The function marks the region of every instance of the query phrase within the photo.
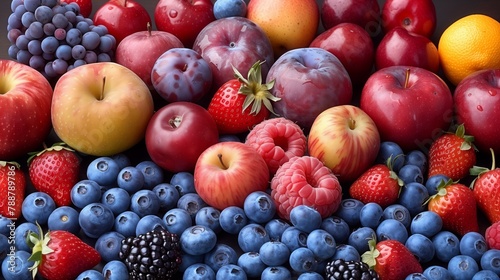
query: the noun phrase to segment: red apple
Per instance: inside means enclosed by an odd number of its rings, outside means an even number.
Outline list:
[[[437,73],[439,69],[439,54],[436,45],[427,37],[411,32],[401,26],[397,26],[390,30],[385,35],[380,42],[376,50],[375,57],[375,63],[376,69],[379,69],[396,65],[420,67],[428,70],[432,72]]]
[[[325,0],[321,7],[321,20],[325,30],[329,29],[341,23],[345,23],[347,22],[359,25],[369,33],[371,37],[374,37],[380,33],[380,7],[377,0]]]
[[[270,41],[262,30],[257,25],[246,18],[242,17],[230,17],[216,20],[207,25],[198,35],[192,48],[201,55],[211,66],[213,77],[213,82],[212,87],[216,90],[223,84],[234,77],[233,65],[240,73],[247,73],[255,62],[260,61],[265,61],[261,66],[262,76],[266,77],[268,71],[274,62],[273,50]]]
[[[397,26],[401,26],[407,29],[408,31],[422,35],[429,38],[432,36],[436,28],[436,9],[433,0],[421,0],[417,1],[411,0],[387,0],[384,4],[381,12],[382,26],[385,33]]]
[[[497,120],[500,119],[500,68],[493,70],[481,70],[473,73],[462,80],[455,89],[454,94],[454,100],[457,123],[463,123],[468,134],[474,136],[474,143],[479,150],[483,152],[488,152],[489,148],[492,148],[496,154],[500,154],[500,131],[497,125]]]
[[[199,157],[194,170],[194,182],[196,191],[199,195],[207,204],[220,210],[222,210],[230,206],[237,206],[242,208],[245,198],[251,193],[257,191],[265,191],[269,186],[270,177],[268,168],[262,156],[252,147],[240,142],[220,142],[207,148]]]
[[[333,171],[340,181],[345,182],[352,182],[373,164],[378,154],[380,145],[380,136],[375,122],[361,108],[351,105],[341,105],[332,107],[325,110],[317,117],[312,125],[308,138],[308,150],[310,155],[317,158]]]
[[[431,71],[422,68],[409,66],[391,66],[377,71],[369,77],[362,90],[360,100],[360,106],[375,122],[381,136],[381,141],[392,141],[396,143],[405,151],[416,149],[427,150],[432,142],[444,131],[448,130],[453,117],[453,100],[451,92],[447,85],[441,78]]]
[[[138,2],[134,0],[109,0],[100,7],[95,13],[93,19],[95,25],[104,25],[108,30],[109,34],[114,36],[118,45],[126,36],[139,31],[143,31],[147,29],[147,23],[151,24],[151,18],[147,10]]]
[[[168,104],[161,108],[154,114],[149,123],[146,131],[145,142],[148,153],[151,159],[158,165],[167,171],[176,172],[189,172],[193,171],[198,158],[203,151],[210,146],[218,142],[219,135],[216,124],[206,109],[201,106],[194,103],[183,101]]]
[[[146,84],[151,90],[153,87],[151,77],[153,67],[157,59],[165,52],[173,48],[182,48],[183,46],[182,42],[175,36],[169,32],[161,31],[153,31],[149,25],[148,30],[136,32],[125,37],[118,45],[116,49],[115,56],[116,62],[134,71]]]
[[[61,2],[69,3],[73,3],[73,2],[77,3],[80,8],[80,14],[85,17],[88,18],[91,14],[93,5],[92,4],[92,0],[61,0]]]
[[[375,49],[373,41],[367,31],[358,25],[346,22],[347,23],[341,23],[323,32],[316,37],[310,45],[310,47],[317,47],[322,48],[332,53],[340,60],[347,71],[352,81],[353,85],[362,84],[364,83],[372,71],[374,62],[375,53]]]
[[[194,41],[199,32],[207,25],[211,22],[215,20],[212,1],[208,0],[159,0],[154,11],[154,18],[157,29],[171,33],[178,37],[186,47],[192,47]]]
[[[26,65],[13,61],[0,59],[0,102],[0,160],[14,160],[40,147],[49,133],[51,128],[50,110],[53,93],[52,87],[44,76],[36,70]]]
[[[351,81],[348,73],[338,58],[331,53],[321,48],[299,48],[287,52],[280,57],[273,65],[269,71],[267,78],[267,83],[275,80],[274,86],[271,90],[272,94],[282,99],[273,103],[274,111],[279,115],[295,122],[304,129],[308,130],[317,116],[326,109],[333,106],[339,105],[350,104],[353,92]]]

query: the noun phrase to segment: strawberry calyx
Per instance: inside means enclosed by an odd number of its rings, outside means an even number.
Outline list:
[[[59,143],[54,143],[51,147],[47,147],[44,142],[44,148],[42,151],[38,151],[29,153],[30,156],[27,161],[28,161],[28,164],[36,157],[41,155],[46,152],[51,151],[58,151],[65,150],[69,151],[74,152],[74,150],[67,146],[67,144],[63,142],[57,142]]]
[[[20,164],[14,161],[0,161],[0,166],[2,167],[6,167],[8,165],[12,165],[16,167],[18,169],[22,168],[21,167]]]
[[[462,150],[468,150],[472,148],[476,148],[473,145],[474,137],[471,135],[466,135],[465,133],[465,129],[464,124],[459,124],[461,125],[458,125],[454,134],[464,140],[460,148]]]
[[[386,164],[389,169],[390,173],[390,178],[396,180],[400,188],[399,192],[401,192],[401,188],[404,184],[404,181],[401,179],[399,177],[395,171],[393,169],[393,165],[396,160],[400,155],[398,155],[393,158],[392,155],[387,159]]]
[[[376,260],[380,254],[379,250],[376,249],[376,245],[377,243],[376,238],[377,237],[373,236],[368,240],[369,250],[365,252],[361,255],[361,257],[362,261],[368,265],[371,269],[374,269],[377,263]]]
[[[277,115],[274,111],[271,101],[276,102],[282,99],[273,95],[272,95],[270,91],[274,85],[275,81],[274,79],[268,83],[263,84],[261,70],[261,66],[264,62],[256,61],[249,70],[246,78],[232,65],[235,77],[241,84],[239,91],[239,93],[246,96],[243,104],[242,111],[244,111],[251,106],[250,113],[254,115],[258,114],[262,108],[262,103],[265,107],[265,108],[275,115]]]
[[[446,195],[447,193],[447,187],[451,185],[455,184],[459,181],[454,181],[451,179],[447,179],[449,180],[441,180],[437,187],[437,193],[431,196],[425,201],[423,205],[426,205],[428,202],[437,197],[441,197]]]
[[[490,168],[483,167],[479,166],[475,166],[475,165],[471,168],[469,170],[470,175],[475,176],[477,177],[471,182],[470,187],[472,189],[477,179],[483,174],[496,168],[496,163],[494,150],[491,148],[490,147],[490,151],[492,159],[492,164]]]
[[[42,257],[55,251],[49,247],[48,243],[50,240],[50,230],[44,235],[41,227],[37,222],[36,224],[38,228],[39,234],[34,232],[30,231],[27,237],[27,242],[32,248],[32,253],[28,260],[35,262],[29,269],[32,273],[33,280],[38,272],[38,267],[42,261]]]

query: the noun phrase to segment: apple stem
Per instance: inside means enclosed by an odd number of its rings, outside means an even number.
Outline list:
[[[218,154],[218,157],[220,162],[224,169],[228,169],[228,168],[224,163],[222,159],[222,154]]]
[[[104,90],[106,81],[106,77],[104,75],[103,80],[103,82],[100,96],[99,100],[103,100],[104,98]]]
[[[356,126],[356,120],[352,118],[349,118],[348,124],[349,128],[349,129],[354,130]]]
[[[151,24],[148,20],[147,25],[148,36],[151,37],[152,33],[152,29]]]
[[[410,69],[408,68],[407,67],[405,75],[405,79],[404,88],[408,88],[410,73]]]

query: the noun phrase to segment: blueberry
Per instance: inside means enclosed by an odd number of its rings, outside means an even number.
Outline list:
[[[295,250],[301,247],[307,247],[307,239],[308,233],[305,232],[293,226],[290,226],[284,230],[282,235],[281,238],[281,242],[282,242],[289,248],[290,252]]]
[[[135,167],[141,171],[143,175],[144,179],[144,188],[148,189],[152,189],[157,185],[163,182],[164,180],[164,173],[162,168],[152,161],[145,160],[147,161],[142,161],[138,163]]]
[[[158,229],[163,229],[167,228],[163,220],[159,217],[155,215],[147,215],[143,217],[142,217],[137,224],[136,229],[136,233],[135,231],[136,236],[147,233],[147,232]]]
[[[165,211],[175,208],[180,197],[180,195],[178,191],[172,184],[168,183],[160,183],[154,187],[152,191],[158,196],[160,204],[160,210]]]
[[[181,254],[181,256],[182,261],[179,267],[179,271],[183,273],[184,273],[185,270],[190,266],[197,263],[203,263],[204,261],[204,255],[193,255],[185,253]]]
[[[179,208],[173,208],[165,213],[162,219],[164,221],[166,228],[169,232],[174,233],[181,235],[185,230],[193,225],[193,220],[190,214],[186,210]]]
[[[452,280],[452,278],[449,272],[445,267],[437,265],[432,265],[428,267],[423,271],[423,275],[429,279],[430,280]]]
[[[431,240],[427,237],[421,234],[411,234],[407,239],[405,245],[411,253],[412,253],[416,256],[420,263],[426,263],[430,261],[434,258],[435,250],[434,246]]]
[[[268,222],[275,216],[276,212],[276,205],[273,200],[271,196],[267,193],[263,191],[256,191],[251,193],[246,197],[244,201],[243,208],[247,217],[254,222],[263,224]]]
[[[242,142],[241,138],[239,136],[232,134],[222,134],[224,135],[219,135],[219,142]]]
[[[262,273],[267,266],[262,261],[258,252],[245,252],[239,256],[237,264],[239,266],[243,269],[249,278],[256,278],[260,277]]]
[[[235,264],[226,264],[219,268],[219,269],[216,274],[216,279],[235,280],[246,280],[247,276],[243,269],[239,266]]]
[[[260,247],[266,242],[270,241],[269,236],[262,225],[253,223],[250,223],[241,229],[238,235],[238,244],[240,248],[244,252],[249,252],[251,251],[258,252]]]
[[[121,247],[121,241],[126,238],[122,234],[115,231],[110,231],[103,234],[96,240],[95,244],[95,248],[99,253],[103,261],[107,263],[113,260],[119,260],[119,254]]]
[[[47,223],[49,217],[52,212],[56,207],[54,200],[47,194],[43,192],[32,192],[26,196],[22,204],[22,214],[26,221],[43,225]]]
[[[170,180],[170,184],[174,186],[178,191],[180,195],[181,196],[182,196],[188,193],[195,193],[194,178],[193,174],[189,172],[178,172],[174,174]]]
[[[137,168],[133,166],[129,166],[122,168],[119,172],[117,176],[117,186],[125,190],[129,193],[132,194],[142,189],[145,185],[145,179],[143,173]]]
[[[387,219],[382,221],[376,231],[377,241],[388,240],[395,240],[400,241],[404,245],[408,238],[408,232],[406,227],[400,221],[393,219]]]
[[[70,232],[77,235],[80,230],[79,220],[79,212],[72,207],[68,206],[60,206],[53,211],[49,216],[47,224],[49,230],[65,230]]]
[[[350,230],[349,226],[346,221],[339,217],[335,216],[331,216],[326,218],[322,221],[321,229],[323,229],[330,233],[333,236],[337,243],[346,243],[350,234]]]
[[[71,200],[74,205],[79,208],[83,208],[90,203],[99,202],[101,195],[101,186],[96,182],[92,180],[85,179],[76,183],[72,188],[70,194]]]
[[[209,228],[205,226],[199,225],[194,225],[184,230],[180,237],[180,241],[181,249],[186,253],[194,255],[201,255],[207,253],[215,247],[217,240],[217,235]]]
[[[460,244],[459,239],[455,234],[449,231],[444,230],[438,233],[431,238],[435,248],[435,255],[437,259],[443,262],[447,262],[451,260],[455,256],[460,254],[460,250],[459,245]]]
[[[196,193],[189,193],[182,195],[179,199],[177,204],[177,208],[183,209],[187,211],[190,215],[193,221],[195,217],[197,212],[202,208],[208,206],[208,204]]]
[[[137,225],[140,219],[139,214],[138,216],[135,212],[129,211],[125,211],[125,212],[118,214],[115,219],[114,224],[114,230],[120,233],[126,237],[128,237],[135,236],[136,232]]]
[[[282,266],[276,266],[272,267],[266,267],[262,273],[260,279],[263,280],[286,280],[291,279],[291,273],[286,267]]]
[[[365,204],[360,211],[360,222],[361,226],[368,227],[373,228],[371,229],[376,229],[380,223],[383,219],[383,209],[379,204],[372,202],[368,202],[370,203]]]
[[[117,215],[129,209],[131,198],[129,193],[125,190],[118,187],[114,187],[107,190],[102,194],[101,198],[101,202],[110,208],[114,215]]]
[[[247,10],[247,6],[245,1],[241,0],[216,0],[213,7],[213,12],[216,19],[219,19],[229,17],[237,16],[244,17],[246,14]]]
[[[220,216],[220,212],[219,210],[215,208],[210,206],[206,206],[206,207],[201,208],[197,213],[195,217],[195,224],[203,225],[211,228],[216,234],[222,231],[222,229],[219,220]]]
[[[0,260],[1,260],[6,257],[6,255],[10,253],[10,244],[8,244],[14,242],[10,240],[9,239],[6,235],[0,234]]]
[[[430,196],[437,194],[437,189],[439,185],[440,184],[441,184],[451,179],[448,176],[440,174],[435,174],[437,175],[430,176],[425,183],[425,187],[426,187]]]
[[[404,280],[428,280],[427,277],[426,277],[421,273],[415,272],[413,273],[412,273],[407,276],[406,276]]]
[[[334,215],[344,220],[348,224],[350,228],[354,228],[360,226],[360,211],[365,204],[357,199],[347,198],[342,200],[340,205]]]
[[[314,254],[309,248],[301,247],[291,252],[289,259],[289,264],[293,271],[300,273],[311,271],[315,271],[317,266],[317,262],[315,258]]]
[[[356,249],[360,255],[369,250],[369,245],[368,241],[376,237],[376,233],[374,229],[367,227],[359,227],[351,232],[350,236],[349,236],[347,244],[350,245]]]
[[[489,250],[485,252],[482,256],[480,261],[480,265],[483,270],[490,270],[494,272],[498,275],[500,275],[500,250],[498,249],[489,249]]]
[[[97,184],[104,186],[115,186],[117,182],[117,177],[120,171],[119,165],[110,157],[98,157],[89,164],[87,168],[87,179],[97,182]]]
[[[473,277],[471,280],[500,280],[500,276],[498,275],[494,272],[490,270],[479,270]]]
[[[316,272],[304,272],[306,273],[301,273],[297,279],[298,280],[321,280],[325,279],[323,277],[320,273]]]
[[[265,224],[265,229],[269,236],[271,241],[280,241],[283,233],[287,228],[291,226],[286,220],[279,218],[274,218]]]
[[[464,255],[456,255],[449,260],[447,268],[449,272],[453,279],[471,279],[479,271],[479,267],[475,260],[472,257]]]
[[[87,237],[96,238],[109,231],[113,228],[115,218],[112,212],[108,207],[101,203],[91,203],[83,208],[80,213],[79,218],[79,223],[81,228]]]
[[[402,180],[404,184],[407,184],[413,182],[421,183],[421,185],[424,181],[424,179],[422,171],[418,166],[411,164],[407,164],[409,165],[403,165],[399,171],[398,173],[398,177]]]
[[[11,230],[11,226],[13,229],[15,226],[15,222],[9,218],[2,215],[0,215],[0,234],[7,236],[9,236]]]
[[[386,207],[383,212],[383,218],[386,219],[392,219],[396,220],[400,222],[405,226],[403,227],[409,228],[411,223],[412,218],[410,213],[408,209],[402,205],[400,204],[393,204]]]
[[[393,170],[397,173],[401,168],[404,165],[405,159],[404,153],[401,147],[397,143],[390,141],[383,141],[380,145],[379,151],[376,159],[376,163],[387,164],[389,157],[391,157]]]
[[[259,250],[259,254],[262,262],[268,266],[276,266],[285,265],[288,261],[290,255],[290,251],[286,245],[280,241],[268,241],[261,246]]]
[[[111,157],[118,165],[118,166],[120,170],[126,167],[131,165],[131,163],[130,159],[127,155],[123,153],[119,153],[112,156]]]
[[[416,182],[413,182],[406,184],[402,187],[398,202],[403,206],[407,208],[410,213],[411,217],[413,217],[419,213],[424,211],[427,209],[427,205],[425,204],[429,197],[428,191],[423,184]]]
[[[425,154],[422,151],[418,150],[413,150],[408,153],[407,153],[405,157],[405,161],[404,165],[413,165],[418,166],[421,171],[423,175],[426,171],[427,167],[427,158]]]
[[[357,261],[361,260],[361,256],[357,249],[351,245],[345,244],[339,244],[341,245],[337,245],[335,254],[333,255],[332,259],[334,260],[338,259],[342,259],[346,261],[351,261],[349,260]]]
[[[147,189],[143,189],[134,193],[131,198],[130,203],[130,210],[136,213],[141,217],[148,215],[155,215],[159,212],[160,206],[159,199],[153,191]]]
[[[434,236],[436,234],[441,231],[443,223],[441,217],[436,213],[432,211],[423,211],[414,216],[411,222],[410,227],[410,233],[412,234],[419,233],[425,236],[430,237]]]
[[[320,228],[322,223],[322,219],[321,215],[317,210],[310,206],[304,205],[299,205],[295,207],[290,211],[290,220],[291,224],[300,230],[309,233],[316,229]]]
[[[321,260],[325,260],[331,258],[335,254],[336,248],[336,243],[332,235],[324,230],[320,229],[316,229],[311,232],[308,236],[306,242],[307,246],[314,254],[317,259]]]
[[[27,239],[31,232],[32,233],[39,234],[38,226],[34,223],[28,222],[23,222],[18,225],[15,229],[14,236],[14,244],[16,248],[16,250],[25,251],[31,252],[31,248],[29,244],[27,243]]]
[[[183,280],[216,280],[215,273],[207,264],[201,263],[196,263],[186,268],[183,275]]]
[[[236,264],[238,259],[238,255],[234,249],[230,246],[222,243],[217,243],[213,249],[204,255],[204,263],[210,266],[216,274],[220,268],[225,265],[230,264]]]
[[[29,260],[31,254],[27,251],[15,250],[13,255],[5,257],[2,262],[1,268],[3,279],[8,280],[32,280],[32,272],[29,268],[33,266],[34,262]]]
[[[108,262],[103,266],[102,273],[106,280],[119,280],[128,279],[129,275],[128,270],[124,262],[117,260],[113,260],[109,262]]]
[[[488,250],[488,245],[487,247],[486,241],[483,235],[477,232],[468,232],[461,237],[460,242],[460,254],[469,256],[473,258],[477,263],[480,263],[481,258],[484,253]]]
[[[230,206],[223,209],[220,213],[219,222],[222,230],[230,234],[236,234],[247,224],[248,220],[243,209],[237,206]]]

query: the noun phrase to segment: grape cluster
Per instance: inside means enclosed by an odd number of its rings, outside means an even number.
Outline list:
[[[116,45],[116,40],[103,25],[94,25],[93,20],[80,15],[80,7],[75,3],[66,3],[59,0],[12,0],[11,5],[12,12],[8,18],[7,37],[11,44],[8,51],[10,57],[37,70],[49,79],[56,78],[76,67],[90,63],[111,61]]]

